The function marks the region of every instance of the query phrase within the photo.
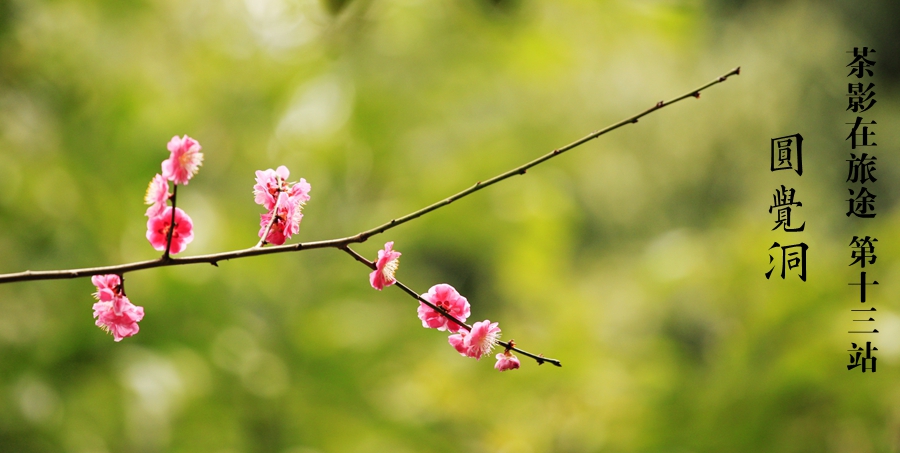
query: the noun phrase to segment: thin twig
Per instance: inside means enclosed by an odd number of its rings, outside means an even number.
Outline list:
[[[258,247],[221,253],[181,258],[172,258],[165,255],[158,259],[110,266],[63,270],[41,271],[25,271],[16,273],[0,274],[0,284],[23,281],[80,278],[100,274],[117,274],[151,268],[201,263],[216,265],[220,261],[270,254],[322,248],[342,248],[350,244],[364,242],[369,238],[428,213],[484,188],[518,174],[525,174],[528,169],[627,124],[635,123],[641,118],[664,107],[690,97],[699,98],[699,92],[724,81],[729,77],[741,73],[738,67],[704,85],[668,101],[661,101],[649,109],[592,133],[576,141],[518,167],[475,185],[443,200],[416,211],[355,235],[335,239],[262,248]],[[174,217],[174,193],[173,195],[173,219]]]
[[[260,240],[255,247],[260,248],[267,244],[267,240],[266,239],[269,233],[277,218],[278,207],[279,207],[280,196],[275,198],[275,203],[274,207],[272,211],[272,216],[269,221]],[[281,181],[280,177],[276,176],[276,183],[279,189],[275,194],[280,194]]]
[[[578,140],[513,169],[487,180],[478,182],[471,187],[434,204],[399,218],[394,219],[384,224],[357,234],[364,241],[369,237],[400,225],[451,203],[472,193],[516,175],[524,175],[528,169],[625,125],[636,123],[641,118],[660,109],[689,97],[699,98],[699,93],[707,88],[725,81],[729,76],[740,74],[740,66],[696,89],[668,101],[660,101],[651,108],[592,133]]]
[[[176,204],[177,190],[178,184],[176,183],[173,188],[173,192],[170,198],[171,202],[172,213],[170,223],[167,234],[167,238],[166,247],[164,252],[161,258],[165,261],[170,259],[170,251],[171,243],[173,236],[175,228],[176,208]]]
[[[454,316],[442,308],[425,299],[413,290],[396,279],[395,285],[400,289],[415,299],[425,304],[442,315],[444,317],[467,331],[471,331],[472,327]],[[562,366],[559,360],[536,355],[518,348],[513,342],[498,341],[497,343],[506,349],[518,352],[537,361],[539,365],[545,362],[550,363],[558,367]],[[353,250],[348,246],[339,247],[351,256],[371,269],[376,270],[375,263],[367,259]]]

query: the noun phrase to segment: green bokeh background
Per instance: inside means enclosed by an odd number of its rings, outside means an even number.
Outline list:
[[[373,291],[363,265],[332,249],[127,273],[128,296],[147,311],[138,335],[117,343],[93,325],[89,279],[0,284],[0,452],[892,452],[900,449],[900,242],[897,81],[900,76],[895,2],[468,0],[0,0],[0,272],[85,267],[151,259],[159,255],[146,242],[143,195],[173,135],[189,134],[203,145],[205,164],[177,200],[195,222],[195,237],[184,256],[249,247],[256,242],[260,209],[252,200],[253,171],[285,165],[313,185],[298,241],[347,236],[413,211],[742,65],[741,75],[514,178],[357,246],[370,259],[388,239],[404,254],[398,278],[421,292],[442,281],[453,285],[472,302],[473,321],[489,318],[526,349],[563,360],[562,369],[523,360],[521,370],[500,374],[489,360],[462,359],[439,332],[420,327],[414,301],[396,289]],[[845,111],[848,49],[874,46],[876,104],[863,118],[877,120],[877,218],[849,219],[847,212],[846,137],[855,114]],[[860,307],[848,245],[852,235],[876,236],[878,261],[867,271],[881,284],[869,291],[880,335],[853,336],[850,309]],[[764,279],[772,242],[809,244],[808,279]],[[804,175],[769,171],[769,138],[800,132],[804,137]],[[803,233],[776,232],[768,207],[779,184],[796,188]],[[849,344],[864,338],[879,346],[877,374],[846,371]]]

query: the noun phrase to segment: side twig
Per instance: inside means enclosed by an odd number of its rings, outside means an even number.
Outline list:
[[[62,270],[40,271],[26,271],[14,273],[0,274],[0,284],[23,281],[81,278],[101,274],[118,274],[151,268],[201,263],[216,265],[220,261],[263,255],[322,248],[342,248],[350,244],[364,242],[369,238],[440,208],[491,185],[516,175],[524,175],[528,169],[625,125],[636,123],[641,118],[665,107],[690,97],[699,98],[700,92],[710,87],[723,82],[731,76],[740,74],[740,66],[712,81],[668,101],[660,101],[650,108],[590,134],[578,140],[520,166],[487,180],[478,182],[469,188],[438,202],[404,216],[393,219],[381,225],[352,236],[328,240],[269,247],[253,247],[246,249],[182,258],[172,258],[168,256],[168,246],[171,242],[172,232],[170,228],[166,253],[159,259],[109,266]],[[173,191],[173,230],[175,196]]]
[[[442,308],[435,305],[422,297],[416,292],[399,281],[396,281],[394,285],[418,301],[425,304],[442,315],[447,319],[463,328],[467,331],[471,331],[472,327],[454,316]],[[515,351],[523,355],[536,360],[539,365],[547,362],[559,367],[563,366],[559,360],[536,355],[521,349],[515,346],[514,342],[497,341],[497,343],[506,349]],[[363,264],[373,270],[376,270],[376,264],[354,251],[348,246],[344,246],[339,248],[344,251]]]
[[[167,232],[167,236],[166,247],[161,259],[164,261],[170,260],[170,249],[173,236],[175,228],[177,191],[178,184],[174,184],[172,196],[170,197],[171,203],[172,213],[169,228]]]
[[[269,221],[260,240],[255,247],[260,248],[267,244],[267,238],[270,231],[272,227],[276,221],[279,207],[280,197],[276,197],[274,207],[272,211],[272,216]],[[278,187],[281,187],[281,181],[280,177],[276,177],[276,182]]]

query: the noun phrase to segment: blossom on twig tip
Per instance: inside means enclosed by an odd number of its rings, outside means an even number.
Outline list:
[[[310,198],[309,193],[311,189],[311,185],[302,177],[297,183],[290,183],[286,182],[291,172],[284,166],[279,166],[276,170],[268,169],[264,171],[256,170],[256,183],[253,188],[254,190],[254,201],[270,211],[274,208],[279,193],[286,192],[293,200],[301,205],[305,204]]]
[[[514,369],[518,369],[520,366],[520,362],[518,358],[507,350],[502,353],[498,353],[496,356],[497,361],[494,368],[500,371],[505,371]]]
[[[460,321],[464,322],[471,312],[470,305],[465,297],[461,296],[451,285],[445,284],[439,284],[431,287],[427,293],[421,295],[422,298],[442,309]],[[418,316],[423,323],[423,327],[432,328],[442,331],[448,330],[452,332],[458,332],[461,327],[456,323],[447,319],[444,315],[425,304],[421,302],[418,308]]]
[[[186,185],[193,176],[198,172],[203,160],[203,154],[199,152],[202,147],[197,141],[186,135],[182,137],[174,136],[167,145],[167,149],[171,152],[170,157],[162,162],[162,176],[176,184],[182,185]]]
[[[372,287],[381,291],[384,287],[393,285],[396,281],[394,275],[399,266],[399,258],[402,253],[392,250],[393,245],[393,241],[386,243],[383,250],[378,250],[378,258],[376,262],[376,269],[370,273],[370,283]]]
[[[299,225],[303,217],[302,208],[310,198],[309,193],[312,186],[302,177],[299,182],[293,183],[286,182],[291,172],[284,166],[280,166],[274,170],[256,171],[256,183],[253,188],[255,202],[270,211],[261,215],[259,237],[266,235],[263,242],[277,245],[281,245],[294,234],[299,231]]]

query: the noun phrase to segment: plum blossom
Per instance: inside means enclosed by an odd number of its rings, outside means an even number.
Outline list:
[[[276,170],[268,169],[264,171],[256,170],[256,183],[253,188],[254,192],[255,202],[261,205],[270,211],[274,208],[278,194],[286,190],[287,182],[289,175],[289,170],[284,166],[279,166]]]
[[[107,302],[113,301],[117,294],[120,292],[121,280],[120,276],[115,274],[106,274],[102,275],[94,275],[91,279],[92,283],[97,287],[97,292],[93,293],[93,295],[97,300]]]
[[[98,301],[93,305],[95,324],[103,330],[113,335],[116,342],[120,342],[123,338],[135,335],[140,330],[137,322],[141,321],[144,315],[143,307],[133,305],[124,295],[117,297],[115,302],[110,302]],[[119,306],[117,311],[115,306]]]
[[[496,357],[497,361],[494,368],[500,371],[505,371],[514,369],[518,369],[520,367],[520,363],[518,359],[515,355],[511,354],[509,350],[505,351],[505,352],[497,354]]]
[[[264,171],[256,171],[256,183],[254,186],[254,192],[255,202],[261,205],[270,211],[274,208],[279,193],[286,192],[296,202],[303,206],[310,198],[309,193],[311,189],[310,184],[302,177],[299,182],[293,183],[289,183],[287,180],[290,174],[289,170],[284,166],[279,166],[276,170],[268,169]]]
[[[202,147],[197,141],[186,135],[181,138],[174,136],[166,146],[170,152],[170,158],[162,162],[162,176],[178,185],[186,185],[193,175],[197,173],[203,161],[203,154],[199,152]]]
[[[467,352],[468,348],[465,344],[465,338],[468,332],[464,330],[461,330],[457,333],[449,336],[448,339],[449,344],[455,348],[462,356],[467,356]]]
[[[451,285],[445,284],[439,284],[431,287],[427,293],[422,294],[422,298],[443,309],[460,321],[465,322],[466,318],[470,315],[470,306],[466,298],[460,295]],[[457,323],[450,321],[439,312],[421,302],[418,308],[418,316],[422,321],[424,327],[437,329],[441,331],[448,330],[452,332],[457,332],[461,328]]]
[[[392,250],[393,242],[386,242],[383,250],[378,250],[378,258],[376,262],[376,269],[370,273],[370,283],[372,287],[381,291],[384,287],[393,285],[396,281],[394,275],[399,266],[399,259],[401,253]]]
[[[137,323],[144,317],[143,307],[133,305],[123,293],[120,276],[113,274],[92,276],[92,283],[97,287],[97,291],[93,295],[98,301],[92,307],[96,325],[105,331],[112,334],[116,343],[124,338],[136,334],[139,330]]]
[[[162,175],[157,174],[150,182],[146,191],[145,198],[145,204],[151,205],[147,210],[145,214],[148,217],[154,217],[160,214],[165,208],[170,195],[169,190],[168,182]]]
[[[276,170],[268,169],[264,171],[256,171],[256,183],[254,187],[254,201],[266,208],[269,212],[261,215],[259,237],[266,235],[264,242],[276,245],[281,245],[294,234],[299,231],[299,225],[303,217],[302,208],[310,198],[309,193],[312,186],[302,177],[299,182],[294,183],[286,182],[291,172],[284,166],[279,166]],[[266,230],[271,222],[271,226],[267,235]]]
[[[286,192],[282,192],[279,196],[277,206],[277,213],[267,236],[265,242],[277,245],[281,245],[294,234],[299,231],[299,225],[303,217],[300,204],[294,202]],[[267,227],[272,219],[273,213],[270,211],[269,213],[261,214],[260,229],[258,236],[262,237],[265,232]]]
[[[166,247],[168,233],[171,225],[172,217],[172,207],[168,206],[158,215],[148,219],[146,236],[148,240],[155,249],[160,251],[164,251]],[[193,240],[193,226],[191,218],[180,208],[175,208],[175,226],[172,236],[170,254],[177,254],[184,250],[187,244]]]
[[[474,323],[470,332],[462,330],[448,338],[448,342],[452,346],[462,355],[478,359],[487,354],[493,349],[499,339],[501,329],[497,328],[498,323],[492,323],[488,320]]]

